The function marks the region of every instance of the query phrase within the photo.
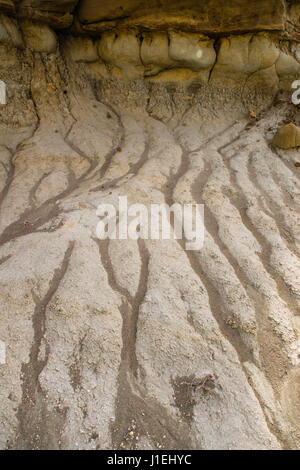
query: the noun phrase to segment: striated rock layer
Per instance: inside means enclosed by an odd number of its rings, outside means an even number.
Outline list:
[[[145,11],[141,1],[4,1],[0,1],[0,79],[6,83],[6,105],[0,105],[0,339],[6,348],[6,360],[0,363],[0,449],[295,449],[300,447],[300,365],[299,154],[297,150],[276,150],[271,143],[278,127],[291,123],[300,124],[297,108],[291,104],[291,82],[300,77],[298,36],[299,20],[298,2],[270,1],[150,2]],[[181,240],[125,240],[101,241],[96,238],[97,208],[100,203],[116,203],[125,194],[131,203],[203,203],[205,207],[205,238],[203,250],[189,253]]]

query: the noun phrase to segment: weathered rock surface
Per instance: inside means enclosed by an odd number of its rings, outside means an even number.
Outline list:
[[[13,18],[0,14],[0,43],[5,43],[3,44],[11,45],[17,48],[22,48],[24,45],[22,35],[17,21]]]
[[[70,27],[72,24],[74,19],[72,12],[75,8],[79,0],[64,0],[60,1],[38,0],[21,0],[17,6],[17,15],[22,18],[26,18],[32,20],[48,24],[57,29],[64,29]]]
[[[273,41],[269,37],[263,33],[255,35],[231,36],[227,38],[222,38],[218,55],[218,60],[213,72],[214,77],[223,80],[224,77],[231,78],[235,81],[245,78],[261,70],[270,68],[277,62],[280,52]]]
[[[55,52],[57,45],[56,34],[46,25],[33,23],[28,20],[23,20],[25,21],[21,21],[21,27],[23,34],[25,43],[27,48],[37,52],[42,52],[51,53]]]
[[[98,30],[110,27],[120,26],[133,27],[140,26],[151,29],[174,27],[197,31],[201,30],[206,33],[255,31],[268,29],[273,30],[284,30],[284,3],[276,0],[268,0],[263,2],[256,0],[249,2],[245,0],[224,1],[216,0],[205,1],[187,0],[165,0],[161,1],[151,0],[146,3],[140,0],[132,0],[125,2],[114,0],[100,3],[96,0],[82,0],[79,5],[79,19],[84,24],[88,24],[84,28],[88,30]]]
[[[143,33],[143,39],[141,45],[141,50],[140,54],[141,60],[145,68],[145,75],[155,75],[162,70],[170,68],[175,67],[175,63],[171,58],[169,54],[169,38],[167,32],[163,32],[159,33]]]
[[[299,1],[279,0],[254,0],[250,2],[246,0],[162,0],[150,0],[146,3],[140,0],[128,0],[124,1],[116,0],[107,1],[89,0],[65,0],[61,1],[37,0],[0,0],[0,11],[7,14],[15,14],[19,17],[48,24],[56,29],[65,29],[72,28],[78,31],[101,32],[118,28],[146,30],[166,30],[170,28],[187,32],[193,32],[216,35],[264,31],[279,31],[286,38],[300,40],[299,26]]]
[[[70,52],[71,57],[73,61],[78,62],[97,62],[99,59],[97,48],[97,44],[90,38],[80,38],[72,36],[67,37],[67,46]]]
[[[104,62],[112,66],[111,72],[113,76],[118,75],[118,71],[122,74],[124,78],[130,79],[143,78],[143,67],[140,56],[140,42],[137,36],[134,32],[126,33],[128,32],[121,32],[117,34],[110,32],[102,34],[98,49],[99,55]]]
[[[19,1],[15,17],[10,8],[0,18],[0,79],[6,83],[8,104],[0,106],[0,340],[6,344],[6,364],[0,364],[0,449],[299,449],[300,268],[299,207],[300,186],[297,150],[276,150],[271,144],[275,132],[285,121],[300,124],[300,119],[290,101],[292,79],[299,78],[299,49],[296,38],[297,8],[293,8],[292,26],[286,30],[283,2],[250,2],[236,1],[219,10],[215,0],[197,3],[197,16],[173,13],[176,31],[151,22],[151,11],[135,8],[142,2],[128,2],[123,20],[119,2],[80,2],[75,11],[76,2]],[[100,203],[118,203],[118,197],[126,195],[131,203],[205,203],[205,239],[203,249],[190,253],[179,240],[123,240],[101,241],[96,239],[97,208]],[[106,29],[101,36],[53,31],[62,26],[64,14],[73,20],[78,11],[85,28]],[[139,21],[139,27],[110,30],[115,21],[122,24]],[[224,34],[237,28],[236,13],[244,10],[238,25],[246,34]],[[288,136],[296,141],[297,128],[289,123]],[[255,20],[251,15],[253,4],[259,9]],[[216,36],[202,30],[204,21]],[[196,2],[183,2],[192,12]],[[208,380],[208,389],[199,386],[203,381]],[[249,110],[256,118],[249,122]]]

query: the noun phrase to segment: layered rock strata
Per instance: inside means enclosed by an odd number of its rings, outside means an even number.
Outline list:
[[[299,28],[299,2],[278,1],[150,1],[137,1],[80,1],[0,0],[0,78],[6,85],[6,105],[0,105],[0,340],[7,358],[0,357],[0,449],[299,449],[300,320],[299,151],[275,148],[271,142],[279,127],[300,123],[296,107],[291,104],[291,82],[300,77]],[[205,239],[203,249],[190,253],[179,240],[97,240],[97,206],[102,203],[118,203],[118,197],[126,195],[129,203],[205,204]]]

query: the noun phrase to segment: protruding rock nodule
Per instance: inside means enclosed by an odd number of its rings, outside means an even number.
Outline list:
[[[291,123],[286,125],[279,129],[273,139],[273,144],[277,147],[283,149],[288,149],[295,148],[300,146],[300,130],[295,124]]]

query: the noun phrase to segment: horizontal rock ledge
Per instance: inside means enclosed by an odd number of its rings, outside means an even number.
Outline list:
[[[0,0],[0,12],[21,18],[47,24],[57,30],[65,29],[74,32],[89,35],[98,35],[105,31],[120,29],[136,29],[140,31],[152,31],[172,29],[188,32],[201,33],[214,36],[223,36],[229,34],[238,34],[250,32],[270,31],[279,32],[284,37],[300,41],[300,32],[298,27],[300,15],[300,3],[286,0],[208,0],[150,0],[146,3],[140,0],[113,0],[109,1],[87,0],[64,0],[60,1],[34,0]]]

